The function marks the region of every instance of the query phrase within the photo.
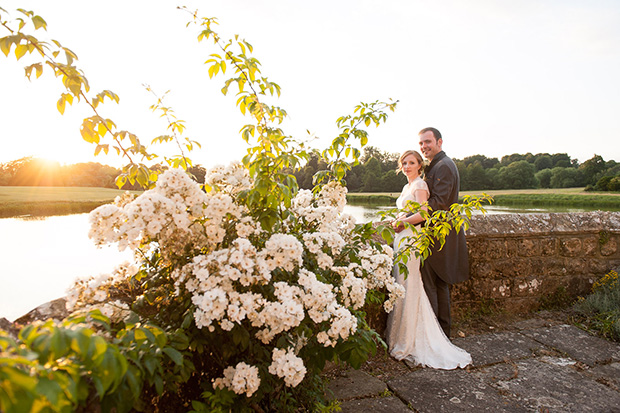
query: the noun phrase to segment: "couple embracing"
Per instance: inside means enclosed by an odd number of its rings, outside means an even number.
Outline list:
[[[397,303],[388,318],[386,336],[391,356],[399,360],[405,360],[417,365],[441,369],[453,369],[466,366],[472,362],[470,354],[450,342],[450,285],[467,280],[469,274],[467,248],[464,233],[452,230],[446,238],[445,246],[440,251],[438,244],[431,247],[431,254],[420,267],[420,260],[411,255],[407,261],[408,273],[407,279],[394,265],[394,275],[398,283],[405,287],[405,297]],[[403,153],[399,159],[399,170],[406,175],[408,182],[404,187],[397,201],[397,208],[402,209],[408,200],[427,205],[431,211],[449,210],[450,206],[458,201],[459,177],[456,165],[442,150],[443,138],[436,128],[426,128],[419,132],[420,150],[430,163],[424,169],[424,162],[419,152],[409,150]],[[412,235],[412,229],[405,227],[404,222],[418,226],[424,219],[419,213],[413,214],[402,213],[392,224],[397,232],[393,246],[397,251],[402,239]],[[421,177],[423,169],[425,177]]]

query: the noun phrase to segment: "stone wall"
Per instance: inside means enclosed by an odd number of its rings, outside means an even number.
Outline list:
[[[453,286],[452,297],[455,313],[488,307],[521,313],[536,310],[543,302],[551,303],[555,300],[569,300],[588,293],[593,282],[609,271],[620,266],[620,212],[597,212],[583,213],[555,213],[472,216],[470,229],[466,233],[469,250],[471,278],[467,282]]]

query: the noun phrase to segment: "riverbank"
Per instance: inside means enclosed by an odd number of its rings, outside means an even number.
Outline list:
[[[582,188],[563,188],[561,189],[534,189],[510,190],[465,191],[460,193],[461,200],[466,196],[478,196],[484,193],[493,196],[493,205],[500,206],[556,206],[585,207],[594,207],[609,210],[620,210],[620,193],[596,192],[587,192]],[[393,205],[400,194],[384,192],[370,193],[347,193],[347,202],[353,205]]]
[[[83,187],[54,187],[0,186],[0,218],[12,217],[26,215],[39,216],[72,214],[89,212],[99,206],[113,201],[115,197],[127,191],[107,188]],[[135,193],[140,193],[140,191],[129,191]]]

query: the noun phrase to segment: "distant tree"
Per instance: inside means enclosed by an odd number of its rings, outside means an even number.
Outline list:
[[[313,180],[314,175],[320,170],[324,170],[328,168],[327,164],[325,162],[321,157],[319,151],[314,150],[308,153],[308,159],[306,163],[294,171],[293,174],[296,177],[299,187],[303,189],[311,189],[314,187]],[[348,181],[351,170],[347,176],[347,181]]]
[[[6,181],[6,185],[12,185],[12,181],[14,176],[18,173],[18,171],[33,160],[33,157],[25,157],[15,160],[4,163],[0,165],[0,169]]]
[[[491,189],[493,185],[488,179],[487,175],[481,161],[478,160],[473,163],[471,163],[465,167],[462,166],[464,162],[458,160],[457,166],[459,169],[460,179],[461,177],[460,186],[461,190],[476,190]]]
[[[522,161],[526,161],[527,156],[522,154],[518,154],[514,153],[515,154],[507,155],[503,156],[500,161],[501,166],[507,166],[515,162]]]
[[[535,166],[537,171],[541,171],[545,169],[551,169],[553,166],[553,162],[551,156],[548,154],[541,154],[534,160],[534,164]]]
[[[1,167],[0,169],[0,186],[8,186],[9,184],[10,177]]]
[[[499,169],[494,167],[486,170],[485,171],[486,180],[489,184],[489,189],[501,189],[501,184],[498,177],[499,175]]]
[[[3,168],[10,177],[7,183],[12,186],[65,186],[66,182],[62,173],[60,164],[55,161],[50,161],[32,157],[26,157],[4,164]]]
[[[616,176],[611,175],[606,175],[600,178],[597,182],[592,189],[599,191],[620,191],[620,171]]]
[[[603,174],[608,168],[607,164],[601,156],[595,154],[593,157],[587,160],[580,165],[579,168],[582,172],[584,177],[585,184],[595,184],[600,179]]]
[[[381,180],[381,192],[400,192],[403,188],[407,181],[406,177],[402,174],[397,174],[395,170],[390,170],[383,174]]]
[[[584,186],[584,176],[581,170],[576,168],[566,167],[567,168],[560,167],[556,167],[551,170],[552,174],[550,181],[551,188],[567,188]]]
[[[364,164],[364,172],[362,178],[362,186],[361,190],[364,192],[377,192],[382,190],[381,185],[381,178],[382,174],[381,165],[380,161],[374,157],[370,157]]]
[[[507,166],[500,168],[498,175],[499,181],[503,189],[517,189],[534,188],[537,186],[537,182],[535,178],[535,166],[525,160],[522,160],[513,162]]]
[[[361,158],[360,157],[360,162],[363,164],[367,163],[371,158],[377,159],[381,164],[386,162],[386,153],[377,148],[373,146],[366,146],[363,150],[363,154]]]
[[[540,188],[551,188],[551,183],[552,171],[550,168],[546,168],[539,171],[535,174],[535,177],[539,183]]]
[[[62,172],[65,177],[65,183],[67,186],[88,187],[99,187],[116,188],[115,181],[116,178],[120,172],[120,170],[116,168],[98,163],[91,162],[89,163],[80,163],[66,166],[62,168]]]
[[[553,167],[569,167],[572,165],[571,158],[565,153],[558,153],[551,155],[551,156],[553,164]]]
[[[608,190],[611,191],[617,192],[620,191],[620,176],[615,176],[617,177],[613,177],[608,184]]]
[[[609,185],[610,181],[614,178],[611,176],[602,176],[597,182],[594,186],[594,190],[599,191],[609,191]]]
[[[455,162],[462,162],[465,167],[466,167],[472,164],[478,163],[485,169],[493,168],[499,164],[499,160],[496,158],[489,158],[484,155],[474,155],[472,156],[466,157],[461,161],[455,160]]]
[[[358,172],[360,170],[359,168],[356,172],[355,167],[346,175],[345,179],[347,190],[350,192],[359,192],[361,189],[362,183],[361,178]]]

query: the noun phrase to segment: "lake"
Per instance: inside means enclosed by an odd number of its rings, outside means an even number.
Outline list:
[[[12,321],[45,302],[64,296],[67,289],[76,278],[111,272],[119,264],[132,258],[130,251],[119,252],[115,245],[98,249],[88,237],[88,214],[29,218],[8,218],[0,219],[0,245],[2,268],[0,275],[0,317],[4,317]],[[347,205],[346,212],[354,216],[359,223],[378,219],[378,212],[386,207]],[[549,209],[517,208],[491,206],[487,208],[489,214],[549,212]],[[585,209],[554,209],[553,212],[581,212]]]
[[[45,302],[64,296],[67,289],[76,278],[110,272],[119,264],[132,258],[132,254],[127,251],[121,253],[114,245],[98,249],[87,235],[89,227],[87,213],[61,216],[39,217],[35,219],[6,218],[0,219],[0,245],[2,268],[0,275],[0,316],[12,321]]]

